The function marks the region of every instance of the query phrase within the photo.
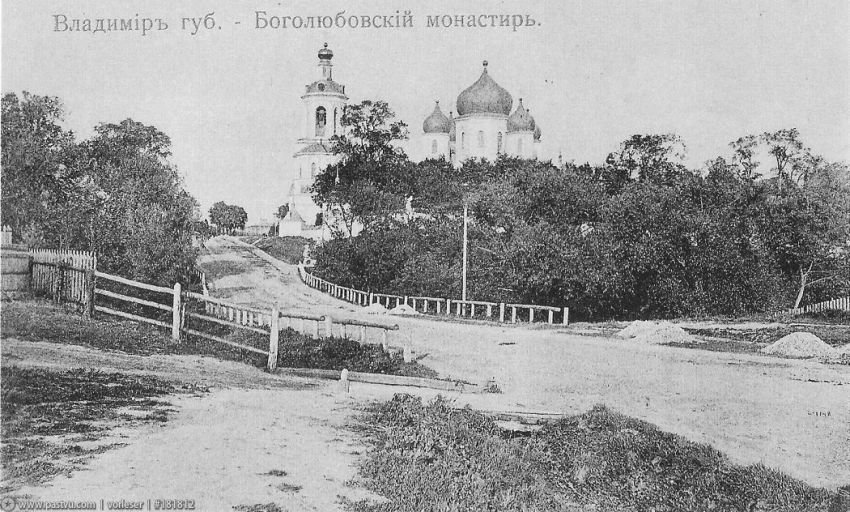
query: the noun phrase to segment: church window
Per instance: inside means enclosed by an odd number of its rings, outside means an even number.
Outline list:
[[[519,138],[517,142],[517,151],[518,155],[522,155],[523,149],[523,142],[522,138]]]
[[[438,149],[438,147],[436,139],[433,139],[431,145],[431,152],[432,154],[436,154]]]
[[[478,146],[479,148],[483,148],[484,146],[484,132],[480,130],[478,132]]]
[[[319,106],[316,110],[315,133],[317,137],[324,137],[325,133],[325,128],[327,121],[327,117],[326,108]]]
[[[497,154],[501,154],[502,153],[502,149],[503,137],[502,132],[498,132],[497,139]]]
[[[337,128],[338,120],[337,122],[338,113],[338,109],[336,108],[334,108],[334,118],[333,123],[334,121],[333,128],[333,132],[335,136],[337,133]]]
[[[461,149],[465,149],[465,132],[462,132],[461,135]]]
[[[299,179],[302,178],[303,178],[303,168],[299,166]]]
[[[315,162],[311,164],[311,177],[315,178],[316,174],[316,169],[317,167]]]

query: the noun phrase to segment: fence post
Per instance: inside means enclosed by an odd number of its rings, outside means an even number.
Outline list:
[[[319,328],[320,320],[317,319],[314,325],[313,338],[318,340],[320,336],[319,333]]]
[[[325,316],[325,338],[329,338],[333,337],[333,321],[332,317],[328,315],[329,316]]]
[[[500,316],[499,321],[503,323],[504,323],[505,319],[505,303],[501,303],[499,304],[500,312]]]
[[[83,315],[84,319],[89,320],[93,319],[95,298],[95,270],[85,270],[85,302],[83,310]]]
[[[563,311],[563,325],[568,325],[569,319],[569,308],[564,306]]]
[[[534,310],[533,308],[529,308],[529,323],[533,323],[534,321]]]
[[[512,306],[512,323],[516,323],[517,319],[517,310],[516,306]]]
[[[279,318],[280,320],[279,312],[276,307],[273,307],[271,311],[270,324],[269,353],[267,366],[269,371],[273,371],[276,369],[277,365],[279,342],[280,325]]]
[[[381,345],[384,352],[387,352],[389,348],[388,342],[388,338],[387,329],[383,329],[382,332],[382,338]]]
[[[554,312],[553,310],[549,310],[548,315],[548,322],[549,324],[553,324],[554,318]]]
[[[174,341],[179,343],[180,338],[181,308],[181,287],[180,283],[175,283],[173,291],[172,316],[172,338]]]

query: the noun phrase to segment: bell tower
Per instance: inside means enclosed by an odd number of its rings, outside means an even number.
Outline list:
[[[348,99],[345,93],[345,86],[333,80],[333,53],[326,42],[318,52],[318,67],[319,75],[316,80],[305,87],[305,93],[301,96],[303,112],[302,117],[301,137],[297,141],[301,147],[293,156],[293,162],[284,177],[284,185],[290,213],[280,224],[280,235],[301,236],[320,240],[325,237],[324,218],[321,206],[314,203],[310,191],[316,176],[328,166],[336,162],[337,158],[333,153],[331,140],[333,136],[341,134],[341,120],[343,111]]]

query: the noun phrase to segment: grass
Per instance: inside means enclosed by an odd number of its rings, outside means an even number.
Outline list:
[[[396,395],[392,400],[371,406],[363,417],[362,430],[373,446],[359,469],[361,483],[389,500],[385,502],[346,502],[347,508],[353,511],[486,510],[499,511],[555,510],[568,511],[745,511],[826,512],[836,496],[825,490],[817,489],[761,465],[737,466],[715,449],[660,430],[650,424],[618,414],[599,405],[588,412],[549,424],[536,432],[519,435],[502,430],[490,419],[468,408],[456,409],[441,396],[428,404],[408,395]]]
[[[54,371],[3,366],[0,387],[2,391],[2,424],[0,431],[3,441],[0,451],[4,474],[0,492],[7,493],[28,485],[37,485],[48,481],[58,474],[67,474],[85,464],[90,457],[116,446],[111,444],[85,448],[79,444],[85,441],[96,441],[108,433],[110,424],[158,422],[167,420],[167,413],[161,408],[168,403],[152,399],[169,393],[184,392],[189,390],[155,378],[103,372],[85,369]],[[150,412],[143,416],[121,414],[120,408],[131,406]]]
[[[84,321],[73,308],[58,306],[46,301],[4,302],[0,323],[3,336],[27,340],[79,345],[105,350],[116,350],[139,355],[164,354],[197,354],[238,361],[262,368],[267,364],[267,356],[190,335],[184,343],[175,344],[165,330],[145,324],[100,315],[92,321]],[[357,371],[423,377],[435,377],[435,372],[416,362],[405,363],[401,354],[382,351],[380,345],[364,344],[341,338],[314,340],[291,329],[281,331],[278,367],[314,368]],[[257,333],[193,319],[189,319],[187,325],[194,329],[209,333],[234,342],[268,350],[268,336]]]

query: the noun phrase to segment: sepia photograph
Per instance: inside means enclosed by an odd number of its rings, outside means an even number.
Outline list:
[[[845,0],[430,0],[285,0],[3,0],[0,6],[0,87],[2,91],[0,377],[0,512],[39,510],[266,512],[850,512],[850,3]]]

